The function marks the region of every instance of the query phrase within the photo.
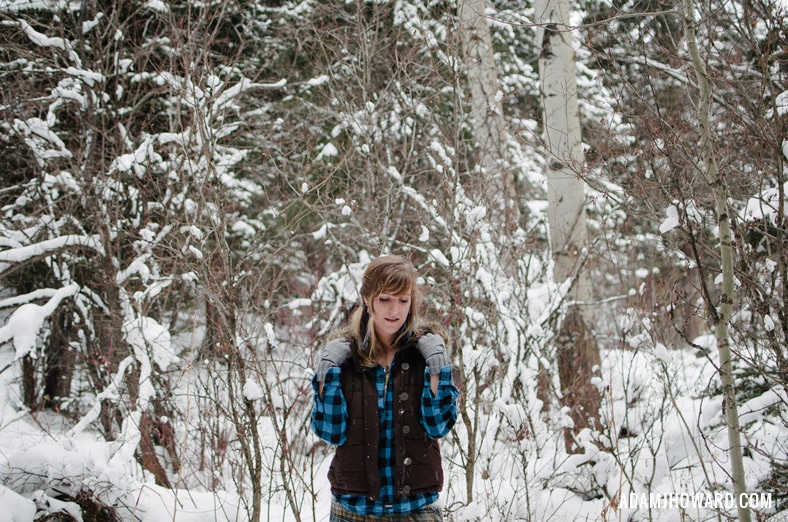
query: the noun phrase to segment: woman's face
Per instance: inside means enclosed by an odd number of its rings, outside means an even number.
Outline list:
[[[411,291],[409,290],[405,293],[397,295],[386,293],[382,293],[373,299],[370,307],[372,314],[375,331],[378,338],[385,343],[390,345],[394,340],[394,336],[404,324],[410,312],[411,306]]]

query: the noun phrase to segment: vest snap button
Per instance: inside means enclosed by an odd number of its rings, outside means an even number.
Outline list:
[[[401,402],[407,401],[408,397],[408,394],[405,392],[404,392],[400,394],[400,398],[399,396]]]
[[[404,434],[408,434],[410,431],[410,427],[406,425],[404,425],[402,430]]]
[[[402,489],[402,495],[405,496],[409,495],[410,491],[410,487],[406,485]]]
[[[411,458],[407,457],[406,457],[403,462],[404,465],[407,466],[411,465],[412,461]]]
[[[402,370],[405,371],[409,370],[409,366],[410,367],[409,363],[403,363],[401,366]]]

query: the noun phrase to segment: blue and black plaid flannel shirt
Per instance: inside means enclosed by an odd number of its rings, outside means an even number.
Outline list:
[[[336,500],[349,510],[359,514],[379,515],[393,513],[410,513],[438,501],[438,493],[417,494],[406,498],[395,498],[394,476],[395,466],[393,442],[393,387],[386,385],[387,374],[383,367],[378,366],[370,370],[376,372],[376,384],[378,389],[381,438],[378,459],[378,468],[381,474],[381,489],[378,501],[370,501],[367,497],[352,495],[335,495]],[[343,445],[347,437],[346,431],[347,408],[341,388],[341,373],[338,367],[328,369],[321,398],[318,392],[318,383],[313,379],[313,388],[315,396],[311,427],[314,433],[323,440],[332,445]],[[425,368],[425,382],[421,400],[421,423],[428,437],[435,439],[444,437],[455,423],[457,416],[456,402],[459,392],[453,383],[451,367],[447,366],[440,370],[438,390],[434,397],[431,392],[429,370]]]

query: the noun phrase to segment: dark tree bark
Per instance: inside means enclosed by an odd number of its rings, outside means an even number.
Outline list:
[[[558,349],[557,353],[559,374],[564,405],[570,409],[569,413],[574,425],[572,429],[565,429],[565,442],[567,452],[576,452],[580,449],[574,443],[574,435],[586,428],[594,428],[600,405],[601,398],[598,390],[589,377],[597,373],[600,362],[600,358],[596,342],[576,307],[571,307],[564,319],[558,338]]]

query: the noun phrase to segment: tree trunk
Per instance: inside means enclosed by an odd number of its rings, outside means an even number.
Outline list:
[[[138,458],[142,466],[154,476],[156,484],[169,490],[171,487],[167,474],[159,459],[153,439],[152,435],[155,429],[154,424],[147,413],[143,413],[140,422],[140,438]]]
[[[544,113],[544,135],[547,158],[548,200],[548,213],[551,247],[554,259],[554,278],[559,283],[569,282],[567,311],[558,335],[558,360],[564,404],[571,409],[575,434],[593,425],[592,419],[597,416],[601,397],[591,381],[599,361],[598,347],[589,329],[593,319],[592,294],[589,275],[585,265],[588,247],[588,239],[586,221],[584,183],[581,178],[584,162],[577,96],[575,59],[572,44],[572,35],[568,26],[569,10],[568,0],[541,0],[536,4],[537,40],[542,46],[539,63]],[[572,433],[567,433],[567,448],[573,447]]]
[[[590,376],[594,375],[595,369],[601,362],[596,342],[581,316],[578,307],[571,307],[567,313],[558,337],[557,358],[564,405],[569,408],[569,415],[573,422],[573,430],[565,429],[565,443],[567,452],[575,451],[573,435],[585,428],[593,428],[590,419],[597,416],[600,400],[599,391],[591,381]]]
[[[701,134],[700,152],[705,169],[705,176],[714,196],[716,217],[719,230],[722,279],[722,293],[720,297],[718,311],[711,313],[720,360],[719,372],[723,391],[723,413],[727,428],[731,466],[731,475],[735,498],[739,499],[746,491],[738,411],[735,390],[735,384],[732,372],[729,325],[731,318],[734,293],[733,239],[729,215],[727,189],[719,172],[714,152],[710,125],[711,85],[696,41],[694,16],[695,16],[693,0],[683,0],[684,11],[683,16],[687,46],[697,80],[699,93],[698,108],[698,117]],[[737,501],[738,520],[745,522],[750,522],[751,518],[749,509]],[[706,303],[709,310],[714,311],[714,303]]]
[[[499,97],[499,88],[489,26],[484,13],[486,0],[462,0],[459,5],[460,35],[462,43],[467,84],[470,91],[471,113],[474,135],[476,141],[477,163],[483,170],[481,178],[482,190],[492,220],[497,220],[504,230],[511,231],[517,227],[519,220],[519,209],[517,205],[514,178],[506,153],[508,138],[508,134]]]
[[[206,281],[206,296],[205,306],[206,328],[205,337],[203,343],[203,355],[210,358],[221,359],[228,356],[234,348],[235,330],[235,313],[232,296],[230,270],[226,245],[220,245],[217,251],[213,253],[207,266]]]
[[[70,397],[72,377],[76,360],[75,353],[71,350],[70,343],[71,322],[70,318],[72,311],[67,307],[54,313],[50,322],[50,332],[45,357],[46,361],[43,406],[57,411],[63,399]]]

